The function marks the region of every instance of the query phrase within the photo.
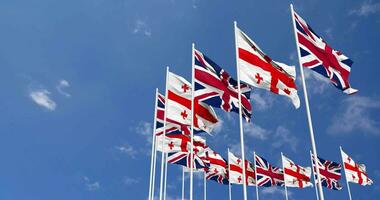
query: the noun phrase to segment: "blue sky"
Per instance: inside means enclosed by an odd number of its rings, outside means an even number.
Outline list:
[[[70,0],[62,1],[40,0],[33,1],[11,0],[1,0],[0,5],[0,62],[2,71],[0,81],[2,97],[0,105],[0,199],[36,200],[53,199],[94,199],[145,199],[148,194],[150,138],[153,117],[154,95],[155,87],[164,90],[165,66],[170,65],[172,71],[189,79],[191,71],[191,43],[195,41],[196,47],[232,74],[236,74],[233,29],[233,21],[237,19],[239,27],[249,35],[273,59],[294,65],[298,64],[289,9],[289,1],[270,0],[266,1],[166,0],[137,1],[119,0]],[[359,93],[353,96],[346,96],[315,74],[307,72],[307,81],[319,156],[340,162],[339,144],[358,162],[366,164],[369,175],[375,182],[374,186],[364,187],[351,184],[353,199],[374,199],[380,195],[380,163],[379,159],[380,119],[380,95],[376,81],[380,72],[378,66],[380,23],[380,5],[378,1],[362,0],[336,1],[293,1],[296,11],[334,48],[341,50],[354,61],[350,78],[352,86],[359,89]],[[309,154],[310,144],[302,90],[298,80],[301,107],[296,111],[286,97],[281,97],[259,90],[254,90],[252,103],[254,111],[253,123],[245,125],[247,156],[251,158],[254,150],[270,162],[279,164],[281,151],[301,165],[310,165]],[[225,156],[228,147],[239,154],[238,116],[217,111],[222,122],[213,137],[207,137],[208,144]],[[168,195],[172,200],[180,197],[180,169],[172,164],[169,168]],[[209,181],[208,188],[208,199],[228,199],[228,188]],[[290,189],[291,199],[314,199],[314,188],[301,190]],[[282,188],[261,189],[260,196],[264,199],[281,199]],[[341,192],[324,190],[326,199],[347,199],[346,185]],[[198,200],[202,194],[202,181],[197,177],[195,191]],[[241,199],[241,186],[233,186],[233,199]],[[254,188],[248,188],[250,200],[254,197]]]

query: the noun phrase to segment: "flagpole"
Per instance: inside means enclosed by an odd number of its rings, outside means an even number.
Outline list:
[[[152,141],[151,158],[150,174],[149,187],[149,195],[148,199],[152,200],[152,192],[154,189],[152,185],[152,180],[154,175],[153,170],[153,165],[155,165],[154,159],[155,143],[155,136],[156,124],[157,106],[157,102],[158,88],[156,88],[155,93],[155,104],[154,109],[155,107],[154,116],[153,126],[152,137]]]
[[[194,162],[193,151],[193,141],[194,123],[194,118],[195,114],[194,107],[194,66],[195,62],[194,55],[195,45],[196,44],[192,43],[192,76],[191,80],[192,88],[192,92],[191,97],[192,95],[191,104],[191,116],[192,114],[191,121],[191,138],[190,163],[191,163],[189,167],[190,167],[190,200],[193,200],[193,166]]]
[[[284,182],[285,194],[286,200],[288,200],[288,195],[286,183],[285,173],[284,164],[283,165],[284,162],[283,157],[283,153],[281,152],[282,167],[283,168],[284,178]]]
[[[165,162],[164,160],[165,164],[164,177],[164,187],[163,200],[166,200],[167,188],[167,175],[168,169],[167,171],[168,164],[167,160],[168,156],[168,153],[165,153]]]
[[[157,157],[157,148],[156,144],[157,146],[156,142],[157,144],[156,140],[157,136],[155,136],[154,144],[155,142],[154,151],[154,161],[153,170],[152,185],[152,189],[151,200],[155,199],[154,198],[155,188],[155,179],[156,173]]]
[[[165,95],[165,107],[164,120],[163,131],[162,138],[163,136],[161,147],[162,147],[161,162],[161,168],[160,183],[160,187],[159,200],[162,200],[163,198],[163,182],[164,176],[163,178],[164,172],[164,166],[165,162],[164,157],[165,159],[165,154],[164,143],[166,139],[166,121],[167,111],[168,93],[168,82],[169,68],[167,65],[166,72],[166,78]]]
[[[204,200],[208,199],[207,198],[207,186],[206,183],[207,185],[206,180],[206,172],[204,172]]]
[[[318,183],[315,179],[314,165],[313,164],[312,152],[310,150],[310,154],[311,164],[312,168],[313,178],[315,185],[318,185]],[[315,186],[315,191],[317,199],[318,200],[319,200],[318,189],[317,191],[317,186]],[[317,163],[315,166],[318,167],[319,167]]]
[[[185,171],[183,166],[182,169],[182,200],[184,200],[184,185],[185,179],[184,181],[185,177]]]
[[[342,152],[342,148],[340,145],[340,150],[341,154],[342,162],[343,167],[346,181],[347,188],[349,196],[349,200],[353,200],[352,199],[350,188],[349,183],[347,179],[346,173],[346,169],[344,163],[343,155],[342,154],[343,150]]]
[[[294,35],[296,40],[296,45],[298,57],[300,71],[301,73],[301,78],[303,87],[306,110],[308,120],[308,124],[309,128],[311,141],[312,145],[312,149],[314,156],[314,160],[316,164],[317,162],[317,158],[318,156],[315,142],[313,128],[311,116],[307,91],[306,85],[303,68],[301,64],[300,57],[300,53],[298,43],[298,38],[296,34],[296,27],[295,23],[293,6],[294,5],[290,4],[293,26]],[[319,196],[321,200],[324,200],[323,190],[321,184],[318,184]],[[316,170],[318,183],[322,182],[321,181],[319,169],[317,166]]]
[[[239,114],[240,134],[241,151],[242,161],[242,166],[243,190],[243,194],[244,200],[247,200],[247,193],[246,178],[245,159],[244,142],[243,123],[242,119],[242,115],[241,96],[241,92],[240,77],[239,63],[238,59],[240,58],[238,56],[237,37],[236,33],[237,29],[237,23],[238,22],[234,21],[235,45],[236,62],[237,74],[238,90],[239,110]]]
[[[255,174],[256,188],[256,199],[259,200],[259,195],[258,186],[257,177],[256,162],[256,154],[254,150],[254,168]]]
[[[228,174],[229,188],[229,200],[232,200],[231,183],[230,180],[231,173],[230,175],[230,167],[229,160],[230,160],[229,156],[230,152],[228,147],[228,162],[227,160],[228,168]]]

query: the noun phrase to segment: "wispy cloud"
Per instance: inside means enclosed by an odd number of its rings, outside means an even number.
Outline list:
[[[378,2],[374,3],[371,1],[363,1],[359,8],[351,10],[349,13],[351,15],[364,16],[368,16],[380,12],[380,3]]]
[[[68,92],[64,91],[64,89],[70,87],[70,85],[68,81],[63,79],[62,80],[61,79],[56,87],[57,91],[62,95],[66,97],[71,97],[71,96]]]
[[[134,26],[132,32],[134,34],[142,34],[148,37],[149,37],[153,34],[152,33],[150,28],[145,21],[141,19],[137,19],[134,24]]]
[[[342,102],[341,106],[338,111],[336,115],[333,117],[331,125],[328,128],[328,132],[332,134],[347,134],[352,132],[356,130],[367,134],[380,135],[380,130],[379,128],[380,122],[375,120],[370,114],[375,110],[380,109],[380,100],[375,100],[369,97],[357,96],[350,96]]]
[[[134,128],[136,133],[140,134],[140,135],[144,136],[149,143],[150,145],[152,142],[152,136],[153,132],[152,127],[152,123],[143,121],[142,121],[137,125],[138,126]]]
[[[310,92],[314,94],[320,94],[325,93],[325,92],[328,87],[332,87],[332,86],[329,79],[311,70],[304,70],[304,72],[306,83],[308,90],[308,92]],[[299,80],[299,84],[297,85],[302,85],[301,80],[302,79],[297,79]]]
[[[90,181],[90,179],[86,176],[84,176],[83,179],[85,184],[86,190],[91,191],[95,191],[99,189],[100,189],[100,183],[97,181],[94,182]]]
[[[140,182],[140,180],[135,178],[129,177],[124,177],[123,179],[123,183],[126,185],[132,185],[136,184]]]
[[[262,140],[266,140],[270,134],[270,131],[265,129],[262,127],[258,125],[251,123],[244,123],[244,133],[253,138]]]
[[[290,147],[290,149],[294,152],[296,152],[298,143],[299,141],[288,129],[282,126],[278,126],[274,134],[273,139],[272,147],[277,148],[279,148],[285,146]]]
[[[125,154],[130,157],[133,158],[135,158],[135,156],[138,152],[135,150],[133,146],[126,144],[125,144],[121,146],[115,146],[115,149],[119,151],[120,153]]]
[[[29,95],[32,100],[38,105],[47,109],[48,110],[53,111],[55,110],[57,105],[50,97],[50,93],[48,90],[44,89],[39,89],[31,91]]]
[[[275,100],[271,94],[269,92],[265,91],[261,92],[258,91],[251,93],[250,99],[251,97],[253,104],[255,104],[258,106],[254,106],[254,108],[260,111],[263,111],[271,108],[272,107]]]
[[[262,194],[267,196],[271,196],[279,194],[283,196],[285,196],[285,190],[283,188],[273,187],[266,187],[262,189]],[[289,190],[288,193],[288,197],[292,196],[292,194]]]

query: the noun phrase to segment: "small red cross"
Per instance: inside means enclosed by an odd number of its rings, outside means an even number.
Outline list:
[[[283,90],[287,95],[290,95],[291,91],[287,88]]]
[[[256,73],[255,77],[257,80],[257,84],[261,84],[259,83],[263,80],[263,76],[262,78],[259,73]]]
[[[172,141],[168,144],[168,145],[171,151],[174,147],[174,145]]]
[[[199,150],[197,148],[193,148],[193,152],[196,154],[198,154]]]
[[[186,119],[188,115],[185,109],[184,111],[180,113],[184,120]]]
[[[237,179],[239,183],[240,183],[242,179],[240,175]]]
[[[184,93],[186,93],[188,89],[190,89],[188,85],[184,84],[183,84],[181,88],[182,88]]]
[[[241,160],[239,158],[237,161],[238,166],[239,165],[240,165]]]
[[[218,173],[218,171],[215,167],[214,172],[217,173]]]

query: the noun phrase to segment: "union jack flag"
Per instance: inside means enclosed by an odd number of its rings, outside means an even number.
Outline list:
[[[206,179],[215,181],[221,184],[225,184],[225,185],[229,183],[229,176],[227,168],[227,162],[221,155],[214,151],[210,149],[210,150],[206,152],[208,163],[209,161],[209,166],[205,169],[206,173]]]
[[[238,86],[237,81],[230,76],[228,72],[223,69],[206,56],[199,51],[194,49],[195,63],[195,98],[200,101],[205,103],[211,106],[220,108],[227,112],[234,112],[239,113]],[[245,84],[241,84],[241,93],[242,114],[248,122],[250,120],[252,112],[250,101],[250,92],[251,90],[249,86]]]
[[[351,88],[349,81],[349,77],[353,61],[339,51],[332,49],[320,36],[316,34],[310,26],[294,11],[293,13],[294,15],[295,30],[298,43],[299,51],[301,57],[300,61],[303,67],[309,68],[318,73],[330,79],[330,80],[333,85],[347,94],[352,94],[357,92],[358,90]]]
[[[256,154],[255,155],[255,161],[257,177],[257,182],[258,186],[268,187],[275,186],[284,186],[284,174],[282,168],[272,166],[268,161],[261,157]]]
[[[318,159],[318,166],[320,174],[321,181],[321,185],[330,189],[336,190],[340,190],[343,188],[342,187],[338,181],[340,180],[341,176],[341,168],[342,168],[340,163],[338,163],[320,158],[321,157],[317,157]],[[316,184],[318,179],[316,175],[316,168],[314,159],[314,155],[311,155],[312,157],[313,168],[315,176]]]

